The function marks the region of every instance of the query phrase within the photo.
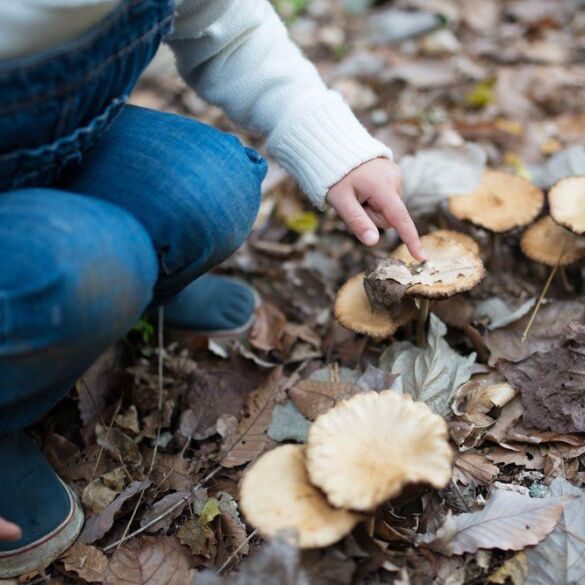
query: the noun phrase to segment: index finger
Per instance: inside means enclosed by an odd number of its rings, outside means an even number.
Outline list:
[[[426,254],[425,254],[415,225],[402,199],[396,193],[396,196],[385,196],[383,205],[381,206],[381,210],[385,218],[396,230],[401,239],[406,245],[409,251],[414,258],[420,261],[426,260]]]

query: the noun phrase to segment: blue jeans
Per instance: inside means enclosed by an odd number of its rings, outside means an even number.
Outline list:
[[[172,23],[172,3],[159,0],[124,0],[116,12],[80,39],[46,55],[0,65],[0,436],[26,427],[57,403],[102,351],[127,332],[149,305],[162,303],[176,295],[185,286],[232,254],[246,238],[257,213],[261,183],[267,170],[265,160],[234,137],[187,118],[124,105],[126,97]]]

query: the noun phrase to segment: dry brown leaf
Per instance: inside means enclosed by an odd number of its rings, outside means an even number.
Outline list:
[[[108,560],[104,553],[97,548],[93,546],[77,542],[70,547],[59,560],[63,563],[65,571],[75,574],[83,580],[89,582],[102,582],[108,565]]]
[[[464,485],[488,484],[499,474],[499,468],[491,462],[486,456],[479,452],[470,450],[463,453],[459,453],[454,462],[454,475],[453,480],[458,481]]]
[[[278,350],[281,346],[281,338],[285,330],[287,320],[285,316],[278,308],[271,304],[264,302],[256,311],[255,320],[250,335],[250,342],[252,346],[259,350],[266,351]]]
[[[177,544],[172,537],[155,537],[147,536],[134,539],[117,549],[111,559],[105,574],[104,583],[111,585],[186,585],[192,582],[195,576],[194,572],[190,567],[190,560],[186,549]]]
[[[135,481],[130,484],[119,496],[106,507],[104,511],[97,515],[87,519],[85,526],[79,537],[79,542],[90,544],[99,540],[112,528],[116,514],[118,513],[126,501],[150,486],[152,482],[149,480],[144,480],[143,482]]]
[[[503,378],[498,379],[498,375],[489,374],[475,376],[459,388],[456,394],[453,410],[458,416],[480,428],[491,426],[495,420],[487,414],[496,407],[500,408],[504,406],[516,396],[517,392],[511,385],[505,382]]]
[[[544,458],[538,447],[527,445],[518,446],[518,450],[512,450],[499,447],[493,447],[486,451],[486,455],[489,460],[497,464],[503,465],[507,465],[511,464],[534,470],[539,470],[544,468]]]
[[[155,533],[161,530],[168,530],[172,522],[181,515],[189,500],[189,492],[181,491],[168,494],[153,504],[143,516],[139,525],[144,526],[156,518],[160,515],[165,513],[176,505],[172,512],[167,514],[164,518],[150,527],[147,531],[150,533]],[[182,506],[177,504],[181,501],[184,502]]]
[[[181,544],[188,546],[191,551],[194,555],[210,559],[214,557],[216,553],[217,539],[214,532],[210,526],[202,522],[200,518],[196,517],[189,520],[183,524],[177,533],[177,537]]]
[[[520,390],[522,398],[524,424],[542,430],[549,430],[559,433],[585,432],[585,408],[582,397],[585,386],[585,326],[578,323],[572,323],[563,337],[559,339],[556,347],[547,352],[538,352],[519,363],[499,362],[498,367],[508,381]]]
[[[284,398],[283,381],[283,367],[276,367],[265,383],[257,389],[250,393],[246,401],[246,413],[240,422],[233,437],[228,437],[228,441],[222,449],[222,458],[220,462],[223,467],[230,468],[245,464],[261,454],[268,442],[266,431],[271,422],[273,409],[276,403]]]
[[[319,415],[335,405],[338,401],[363,391],[355,385],[336,382],[323,382],[306,379],[299,382],[290,389],[288,393],[291,399],[302,414],[310,420],[314,420]]]
[[[98,423],[95,428],[96,439],[98,444],[102,447],[117,460],[131,466],[139,466],[142,462],[142,456],[139,448],[133,439],[118,429],[114,428],[108,428]]]
[[[524,585],[528,570],[527,558],[525,553],[520,551],[504,563],[498,570],[488,577],[488,582],[500,585],[505,585],[510,580],[513,585]]]
[[[481,549],[521,550],[527,546],[539,543],[554,529],[562,513],[564,507],[572,498],[567,496],[539,499],[521,495],[512,491],[499,489],[495,491],[483,509],[477,512],[466,513],[455,516],[449,515],[436,534],[426,534],[421,537],[419,542],[428,545],[432,550],[448,556],[476,552]]]

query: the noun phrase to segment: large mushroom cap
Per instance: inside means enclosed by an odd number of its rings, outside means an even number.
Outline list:
[[[585,237],[577,235],[558,224],[550,216],[546,216],[527,228],[521,239],[521,249],[526,256],[533,260],[550,266],[561,265],[567,265],[585,258]]]
[[[449,212],[458,219],[469,221],[476,225],[497,233],[505,232],[516,227],[528,225],[539,215],[544,203],[544,193],[538,188],[523,178],[503,172],[489,170],[484,173],[477,189],[471,194],[460,196],[453,196],[449,198]]]
[[[550,213],[554,221],[564,226],[573,232],[580,235],[585,233],[585,176],[579,176],[575,177],[569,177],[562,180],[555,184],[549,193]]]
[[[303,549],[324,547],[336,542],[349,533],[362,518],[359,514],[344,510],[334,509],[320,491],[309,482],[305,464],[304,447],[299,445],[283,445],[263,454],[245,473],[240,490],[240,501],[242,510],[248,521],[266,537],[275,537],[281,532],[296,531],[299,547]]]
[[[409,302],[405,303],[403,308],[397,317],[393,317],[385,310],[372,307],[364,288],[364,274],[362,273],[351,278],[342,286],[337,295],[334,308],[335,317],[347,329],[378,339],[383,339],[394,334],[399,327],[407,323],[414,318],[416,314],[413,304]]]
[[[307,447],[307,467],[311,481],[325,492],[329,501],[335,506],[362,511],[369,511],[398,494],[407,483],[427,483],[436,488],[443,488],[451,478],[452,453],[448,443],[447,425],[441,417],[433,413],[427,405],[421,402],[413,402],[410,398],[390,390],[379,393],[373,392],[362,393],[340,403],[317,418],[310,429]]]
[[[398,247],[392,254],[392,258],[402,261],[405,265],[404,279],[400,274],[387,275],[404,284],[410,284],[405,292],[405,296],[435,299],[444,299],[473,288],[483,279],[485,272],[482,260],[476,253],[470,250],[470,243],[465,244],[437,233],[432,233],[421,237],[421,243],[427,255],[427,262],[420,263],[412,257],[404,244]],[[415,273],[407,277],[408,267]]]

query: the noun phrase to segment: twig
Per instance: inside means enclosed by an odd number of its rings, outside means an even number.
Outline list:
[[[162,424],[163,390],[164,354],[164,336],[163,332],[164,322],[164,307],[161,305],[158,310],[158,393],[157,416],[157,427],[154,447],[149,468],[145,479],[149,480],[156,461],[160,439]],[[121,538],[118,547],[124,542],[144,497],[147,487],[144,487],[141,491],[132,513]]]
[[[216,574],[219,575],[229,566],[232,560],[236,557],[239,552],[245,545],[249,543],[252,538],[258,533],[257,529],[254,529],[248,536],[236,549],[221,566],[217,571]]]
[[[567,239],[562,248],[557,261],[550,273],[548,278],[534,308],[528,323],[521,337],[521,344],[525,343],[529,332],[533,324],[539,310],[555,275],[560,266],[561,259],[563,258],[568,243]]]
[[[127,534],[115,542],[102,549],[104,553],[118,547],[125,542],[141,534],[160,521],[172,513],[184,503],[190,503],[193,498],[193,493],[200,488],[217,474],[222,468],[218,465],[209,473],[194,487],[189,495],[180,500],[143,526],[131,533]]]

